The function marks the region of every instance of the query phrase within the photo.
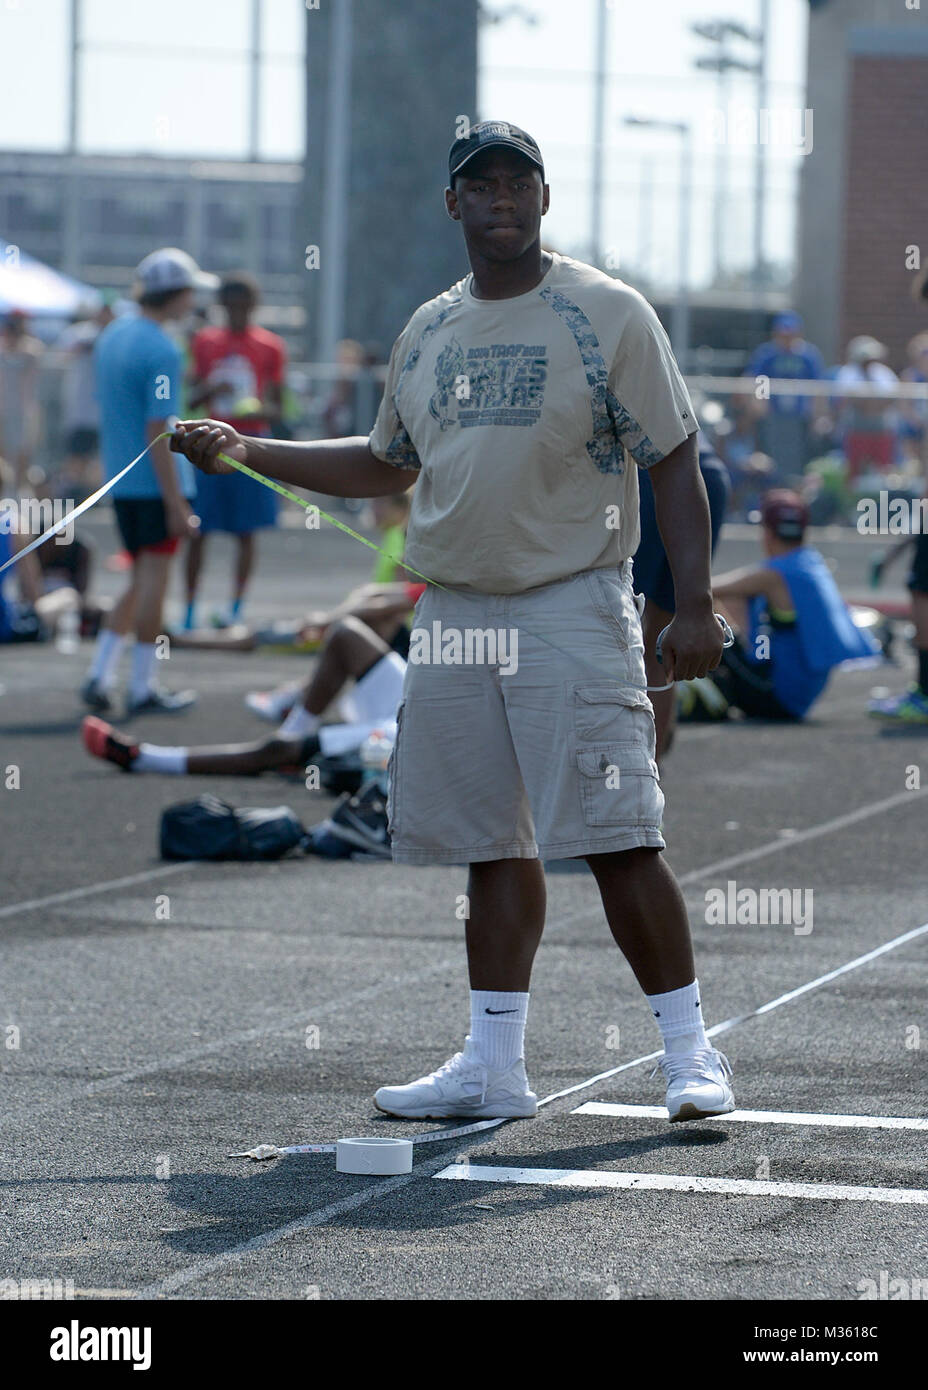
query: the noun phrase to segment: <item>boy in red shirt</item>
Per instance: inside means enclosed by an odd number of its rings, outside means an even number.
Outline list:
[[[219,410],[245,435],[266,437],[274,433],[281,415],[286,349],[281,337],[250,322],[261,297],[256,279],[245,271],[223,275],[217,297],[227,319],[227,327],[204,327],[193,337],[189,407],[202,405],[211,412]],[[236,536],[238,544],[234,592],[228,620],[237,620],[256,558],[255,531],[276,524],[277,498],[273,491],[245,476],[214,477],[198,476],[196,506],[200,519],[199,535],[190,541],[187,556],[187,608],[184,628],[193,629],[195,601],[203,559],[206,535],[211,531],[225,531]]]

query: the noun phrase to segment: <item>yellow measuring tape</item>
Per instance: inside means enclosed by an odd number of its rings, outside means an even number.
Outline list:
[[[270,488],[305,510],[315,512],[336,528],[380,555],[385,557],[426,583],[445,592],[456,592],[432,579],[404,561],[398,561],[380,546],[316,505],[300,497],[281,484],[236,461],[223,452],[217,456],[225,463],[240,473]],[[146,448],[122,470],[44,533],[0,566],[0,574],[53,536],[87,511],[113,489],[117,483],[131,471],[160,440],[172,437],[175,431],[164,431],[153,439]],[[561,654],[576,660],[576,654],[569,653],[548,639],[524,629],[528,636],[533,636]],[[731,646],[734,639],[731,630],[721,615],[715,614],[723,630],[725,648]],[[658,691],[670,689],[671,685],[643,688],[650,691]],[[590,665],[603,674],[608,674],[595,663],[584,662],[580,663]],[[658,659],[661,659],[660,645],[667,629],[658,638]]]
[[[402,567],[422,580],[438,588],[446,588],[403,561],[398,561],[383,548],[317,506],[300,497],[279,483],[260,474],[224,454],[219,454],[220,459],[239,472],[270,488],[307,511],[315,512],[331,524],[357,541]],[[173,437],[174,431],[163,431],[139,454],[128,465],[40,536],[0,566],[0,574],[50,539],[93,506],[112,490],[118,482],[130,472],[160,440]]]
[[[317,506],[296,495],[278,482],[256,472],[245,465],[234,460],[224,453],[219,453],[218,458],[242,473],[265,485],[306,510],[315,512],[341,531],[435,587],[445,589],[443,585],[425,575],[404,561],[398,561],[385,550],[347,525]]]

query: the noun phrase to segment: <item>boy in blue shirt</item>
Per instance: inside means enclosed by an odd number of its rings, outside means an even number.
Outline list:
[[[803,543],[809,515],[801,496],[785,489],[767,492],[762,505],[764,564],[725,573],[712,580],[713,599],[736,631],[735,645],[724,652],[720,667],[709,676],[730,705],[750,717],[790,721],[801,720],[825,688],[831,669],[846,660],[874,655],[879,649],[856,627],[821,553]]]
[[[126,713],[174,712],[187,708],[195,699],[193,692],[170,693],[154,682],[156,641],[163,631],[162,611],[173,556],[181,538],[195,533],[196,523],[188,500],[195,495],[194,471],[188,461],[171,451],[165,438],[117,484],[112,494],[120,539],[133,562],[129,585],[100,631],[93,661],[80,694],[86,705],[97,713],[111,709],[109,694],[125,639],[131,631],[135,635]],[[182,350],[164,329],[167,322],[183,320],[193,306],[195,289],[218,286],[218,277],[202,274],[190,256],[176,248],[164,248],[148,255],[136,269],[138,312],[116,319],[102,332],[93,351],[101,418],[101,458],[104,477],[110,480],[164,430],[179,411],[183,373]]]

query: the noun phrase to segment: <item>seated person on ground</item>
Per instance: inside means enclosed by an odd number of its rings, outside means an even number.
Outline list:
[[[54,633],[60,618],[65,612],[74,612],[80,610],[80,598],[75,589],[66,583],[53,586],[46,584],[37,551],[23,557],[0,574],[0,643],[47,641]],[[18,534],[18,519],[11,516],[9,510],[0,510],[0,567],[8,563],[30,541],[28,536]],[[18,585],[18,597],[14,596]]]
[[[349,616],[359,619],[382,638],[405,662],[409,650],[411,611],[425,587],[424,583],[409,583],[401,566],[411,501],[411,492],[373,499],[371,505],[376,526],[381,533],[381,553],[374,566],[372,581],[352,591],[342,602],[329,612],[317,612],[307,616],[300,633],[302,639],[323,642],[332,626]],[[275,724],[283,719],[309,686],[290,683],[275,690],[250,692],[245,702],[254,714]]]
[[[735,645],[723,652],[720,666],[705,679],[712,682],[714,699],[702,707],[714,705],[718,711],[708,717],[724,717],[729,706],[758,719],[800,721],[826,687],[830,671],[843,661],[876,655],[879,651],[871,639],[857,628],[821,553],[804,543],[808,509],[797,493],[776,489],[765,496],[762,505],[762,546],[766,557],[762,565],[728,572],[713,578],[713,597],[716,608],[727,618],[735,633]],[[687,718],[687,698],[699,697],[701,682],[690,682],[682,688],[681,718]]]
[[[111,761],[126,771],[243,776],[302,766],[319,753],[332,757],[358,747],[373,729],[385,725],[395,729],[395,715],[401,697],[406,663],[379,635],[357,618],[346,617],[330,628],[312,678],[276,732],[261,741],[200,747],[166,747],[135,741],[93,715],[83,720],[82,738],[89,754]],[[350,706],[349,723],[321,726],[321,716],[351,677],[356,683],[346,698]]]
[[[94,716],[84,719],[81,733],[88,752],[130,771],[241,776],[305,765],[314,755],[337,756],[358,748],[374,729],[382,728],[393,737],[409,647],[409,610],[424,585],[396,583],[367,586],[352,613],[349,600],[327,618],[322,650],[315,671],[301,690],[291,691],[273,707],[272,719],[284,719],[274,735],[255,742],[194,748],[164,747],[135,741]],[[322,726],[321,717],[351,678],[355,684],[340,702],[347,722]],[[267,714],[266,704],[255,712]]]

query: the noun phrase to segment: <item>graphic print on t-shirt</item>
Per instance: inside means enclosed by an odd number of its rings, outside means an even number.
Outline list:
[[[463,427],[485,425],[532,426],[541,418],[548,361],[546,345],[496,344],[470,347],[466,354],[455,336],[448,344],[439,354],[434,368],[437,387],[429,401],[429,411],[443,431],[456,423]]]
[[[249,359],[241,354],[233,353],[218,360],[210,371],[208,382],[216,385],[216,390],[211,399],[211,407],[218,418],[233,418],[240,413],[237,408],[239,401],[256,398],[259,394],[257,377],[253,366]]]

